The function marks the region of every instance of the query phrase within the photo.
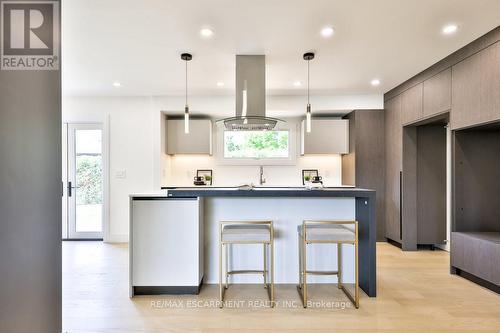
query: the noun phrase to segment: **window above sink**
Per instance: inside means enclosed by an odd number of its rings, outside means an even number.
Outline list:
[[[223,139],[224,153],[224,158],[251,159],[288,159],[290,156],[290,134],[288,130],[249,131],[229,131],[225,130]]]
[[[231,131],[227,130],[222,126],[216,126],[217,158],[218,164],[225,165],[292,165],[296,164],[297,152],[297,130],[295,122],[290,124],[281,124],[272,130],[260,131]]]

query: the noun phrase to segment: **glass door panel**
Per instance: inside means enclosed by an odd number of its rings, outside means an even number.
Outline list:
[[[102,238],[103,214],[103,167],[102,144],[102,130],[100,124],[69,124],[68,129],[68,197],[69,202],[68,223],[69,238]]]

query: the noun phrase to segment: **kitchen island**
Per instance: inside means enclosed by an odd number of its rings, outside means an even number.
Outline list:
[[[304,220],[356,220],[359,224],[359,287],[369,296],[376,297],[376,236],[375,191],[350,187],[339,187],[308,190],[304,188],[280,187],[258,187],[249,189],[206,187],[167,188],[159,193],[130,195],[130,295],[142,294],[198,292],[201,283],[218,283],[218,223],[222,220],[273,220],[275,231],[275,280],[277,284],[298,283],[297,226]],[[262,265],[262,253],[252,245],[243,247],[234,246],[230,266],[236,269],[256,269]],[[336,247],[324,245],[311,246],[309,264],[316,270],[336,268]],[[351,245],[343,245],[344,281],[349,283],[354,281],[354,252]],[[257,276],[236,276],[232,281],[238,283],[260,283],[262,278]],[[336,283],[336,277],[320,277],[308,281],[315,283]]]

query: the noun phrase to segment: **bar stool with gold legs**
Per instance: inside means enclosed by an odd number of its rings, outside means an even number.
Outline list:
[[[267,289],[271,307],[274,307],[274,233],[272,221],[221,221],[219,227],[219,278],[220,300],[220,307],[223,307],[225,291],[228,287],[228,278],[230,275],[243,274],[263,274],[264,288]],[[234,270],[228,271],[229,254],[228,247],[231,244],[263,244],[263,270]],[[223,278],[223,252],[225,252],[225,262],[224,269],[225,285],[223,288],[222,276]],[[268,271],[267,248],[269,246],[270,268]],[[268,273],[270,276],[270,282],[268,285]]]
[[[307,308],[307,275],[337,275],[338,279],[338,288],[342,290],[355,306],[359,309],[359,292],[358,269],[358,221],[304,221],[298,228],[299,250],[299,284],[297,288],[302,300],[304,308]],[[311,271],[307,270],[307,245],[310,244],[337,244],[337,248],[338,264],[337,271]],[[342,244],[350,244],[354,245],[355,251],[355,274],[354,297],[343,284],[342,275]]]

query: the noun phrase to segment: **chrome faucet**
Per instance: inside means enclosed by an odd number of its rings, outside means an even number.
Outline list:
[[[260,166],[260,175],[259,184],[262,186],[265,182],[266,184],[266,180],[264,176],[264,167],[262,166]]]

